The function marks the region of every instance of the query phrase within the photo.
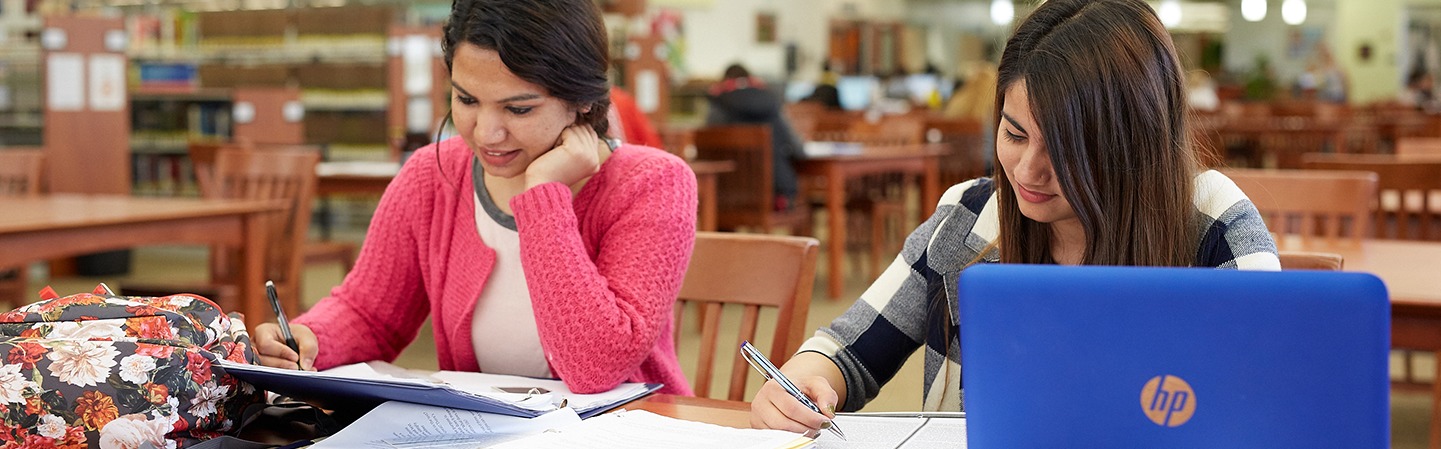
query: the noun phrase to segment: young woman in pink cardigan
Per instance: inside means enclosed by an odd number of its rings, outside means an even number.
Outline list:
[[[690,394],[672,343],[672,308],[692,251],[696,202],[695,176],[682,160],[652,148],[620,144],[604,137],[608,127],[607,36],[593,0],[457,0],[444,31],[443,49],[453,85],[451,117],[459,136],[423,148],[410,158],[382,197],[355,268],[339,287],[291,325],[300,353],[286,347],[276,324],[264,324],[254,331],[255,346],[265,365],[317,369],[370,360],[392,360],[415,338],[424,320],[431,317],[441,369],[561,378],[572,390],[583,393],[604,391],[624,382],[661,382],[668,393]]]

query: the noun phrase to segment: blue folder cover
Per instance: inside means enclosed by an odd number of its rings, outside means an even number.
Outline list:
[[[261,389],[309,402],[330,410],[351,410],[371,407],[390,400],[522,417],[535,417],[553,410],[527,408],[499,399],[471,393],[443,383],[427,383],[423,381],[407,379],[384,380],[325,375],[320,373],[278,369],[261,366],[224,362],[220,365],[229,373]],[[663,384],[648,384],[636,394],[611,403],[575,410],[582,419],[602,413],[622,404],[649,394],[661,388]]]

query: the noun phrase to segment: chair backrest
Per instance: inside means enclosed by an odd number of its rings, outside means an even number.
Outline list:
[[[850,122],[850,127],[842,137],[828,139],[876,145],[900,145],[919,144],[925,136],[925,118],[920,115],[906,114],[904,115],[885,115],[876,121],[869,121],[869,119],[860,119]]]
[[[937,118],[926,120],[925,125],[926,142],[946,145],[951,152],[940,158],[940,184],[943,188],[986,175],[985,163],[990,149],[986,148],[986,131],[980,121],[968,118],[947,119]]]
[[[1419,159],[1380,154],[1308,154],[1303,157],[1303,166],[1309,169],[1367,171],[1377,173],[1378,179],[1374,213],[1375,237],[1389,239],[1428,240],[1441,240],[1441,219],[1436,216],[1441,213],[1441,159]]]
[[[0,151],[0,196],[35,196],[40,194],[43,169],[42,163],[44,158],[43,150],[26,150],[4,149]]]
[[[1369,232],[1372,204],[1375,200],[1377,177],[1375,173],[1346,171],[1229,169],[1222,171],[1245,193],[1260,212],[1270,230],[1281,235],[1298,233],[1304,245],[1313,237],[1322,237],[1332,244],[1341,239],[1349,240],[1352,245],[1359,245],[1362,238]]]
[[[805,337],[807,318],[814,280],[819,243],[814,238],[771,235],[698,232],[691,261],[682,286],[676,308],[677,337],[680,329],[682,305],[691,302],[704,309],[700,325],[701,337],[698,366],[693,384],[697,396],[709,396],[718,352],[722,359],[731,359],[730,382],[727,400],[743,400],[750,367],[740,357],[738,349],[742,340],[756,341],[759,311],[763,307],[777,309],[771,344],[767,356],[776,361],[787,359],[799,346]],[[741,309],[741,323],[733,344],[718,345],[723,305],[732,305]]]
[[[215,179],[214,169],[217,153],[222,149],[243,149],[242,145],[218,141],[198,141],[187,144],[187,151],[195,178],[197,187],[202,196],[207,196],[214,188]]]
[[[732,228],[736,226],[756,226],[761,224],[774,206],[773,165],[771,130],[768,125],[730,125],[696,129],[693,137],[697,160],[724,160],[735,161],[735,170],[717,175],[717,222],[723,228]]]
[[[320,152],[289,149],[259,149],[249,150],[223,149],[216,153],[214,172],[216,188],[205,195],[210,198],[243,199],[265,199],[285,201],[286,207],[266,219],[268,235],[267,260],[267,276],[288,291],[288,297],[298,297],[298,281],[303,255],[300,251],[307,237],[311,207],[317,182],[316,167],[320,159]]]
[[[1344,257],[1340,254],[1325,252],[1314,252],[1289,250],[1279,252],[1280,263],[1283,270],[1316,270],[1341,271],[1344,263]]]
[[[1429,155],[1441,156],[1441,138],[1433,137],[1409,137],[1399,139],[1396,143],[1395,150],[1395,154],[1399,156],[1431,156]]]

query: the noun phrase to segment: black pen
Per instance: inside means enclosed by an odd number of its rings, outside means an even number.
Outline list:
[[[278,321],[279,326],[286,345],[295,352],[299,357],[299,352],[298,345],[294,338],[285,314],[278,300],[275,286],[273,282],[268,280],[266,286],[268,297]],[[297,368],[304,370],[303,366],[297,360]]]

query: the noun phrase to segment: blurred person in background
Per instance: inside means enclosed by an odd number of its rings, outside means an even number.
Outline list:
[[[745,67],[739,64],[731,64],[724,72],[723,79],[708,89],[709,110],[705,124],[712,126],[735,124],[755,124],[768,125],[771,131],[775,204],[775,210],[788,210],[794,207],[798,191],[798,180],[793,161],[802,157],[802,143],[783,113],[783,97],[768,89],[763,81],[751,75]]]

